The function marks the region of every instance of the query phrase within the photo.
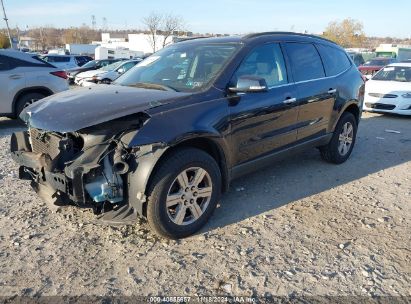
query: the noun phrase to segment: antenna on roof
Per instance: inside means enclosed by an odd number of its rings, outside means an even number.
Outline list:
[[[12,38],[11,37],[10,30],[8,22],[8,18],[7,18],[4,6],[3,0],[1,0],[2,7],[4,16],[3,20],[4,19],[6,23],[7,31],[9,39],[10,44],[10,48],[13,48]]]

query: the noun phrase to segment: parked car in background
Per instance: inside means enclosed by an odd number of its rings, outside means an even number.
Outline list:
[[[70,83],[74,83],[74,80],[76,76],[80,73],[93,70],[96,70],[116,62],[124,60],[125,59],[105,59],[103,60],[94,60],[90,61],[83,65],[83,66],[70,69],[67,70],[67,72],[68,78]]]
[[[20,178],[32,180],[32,184],[45,200],[62,204],[75,201],[77,206],[92,207],[106,223],[132,223],[137,220],[137,215],[146,216],[150,225],[159,235],[170,238],[180,238],[195,233],[207,222],[220,200],[221,194],[227,191],[231,180],[251,171],[270,165],[272,161],[308,148],[318,148],[324,160],[336,164],[344,163],[352,152],[361,115],[364,82],[360,73],[344,50],[335,43],[316,36],[276,32],[255,34],[239,37],[204,38],[179,42],[159,51],[124,74],[111,85],[103,85],[75,90],[44,99],[40,104],[31,106],[21,115],[30,127],[29,131],[13,133],[11,141],[12,158],[20,164]],[[43,155],[49,162],[42,162]]]
[[[395,63],[387,66],[382,69],[369,80],[366,84],[364,102],[364,111],[387,113],[392,113],[404,115],[411,115],[411,63]]]
[[[122,73],[123,74],[143,60],[141,59],[134,59],[132,60],[120,61],[99,69],[97,70],[88,71],[78,74],[75,79],[75,83],[82,86],[89,86],[101,83],[105,84],[109,84],[119,77]]]
[[[368,79],[370,78],[382,68],[387,65],[398,61],[394,58],[380,57],[376,57],[366,62],[362,65],[358,67],[358,68],[362,74],[366,76]]]
[[[17,51],[5,50],[0,50],[0,115],[16,118],[25,107],[34,102],[45,97],[68,89],[66,72],[59,69],[42,60],[36,55]]]
[[[352,52],[348,52],[346,53],[350,56],[354,63],[357,67],[362,65],[366,62],[365,61],[361,53]]]
[[[45,55],[41,57],[44,61],[45,61],[51,64],[56,67],[66,70],[82,66],[93,59],[89,56],[79,55]]]

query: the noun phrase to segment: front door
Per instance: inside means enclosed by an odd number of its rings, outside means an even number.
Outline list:
[[[15,95],[19,90],[25,86],[25,76],[23,72],[18,72],[19,68],[13,68],[10,58],[4,55],[0,55],[0,114],[9,114],[13,112],[12,106],[12,102]]]
[[[290,144],[296,140],[297,132],[297,118],[298,112],[295,85],[288,80],[287,71],[281,47],[279,43],[269,43],[254,48],[242,63],[236,72],[231,82],[235,84],[240,76],[254,76],[265,79],[269,89],[265,92],[257,92],[239,93],[235,96],[229,97],[229,102],[231,133],[231,145],[234,158],[234,165],[238,165],[265,155]]]

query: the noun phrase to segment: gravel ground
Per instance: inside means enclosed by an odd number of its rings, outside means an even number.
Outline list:
[[[23,128],[15,121],[0,118],[0,296],[99,295],[111,296],[124,295],[206,295],[281,296],[285,295],[372,296],[411,296],[411,118],[370,114],[364,114],[360,127],[357,143],[350,161],[338,166],[324,163],[315,149],[274,164],[269,168],[235,181],[230,190],[224,197],[211,220],[199,234],[180,241],[167,241],[159,239],[149,231],[148,226],[143,220],[134,226],[118,227],[100,226],[94,222],[94,216],[90,210],[68,207],[52,212],[32,191],[28,182],[17,180],[17,167],[9,155],[10,133]],[[387,129],[402,133],[389,133]]]

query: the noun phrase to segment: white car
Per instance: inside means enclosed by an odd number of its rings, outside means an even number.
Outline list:
[[[363,110],[372,112],[391,113],[405,115],[411,115],[411,63],[395,63],[386,66],[371,78],[371,80],[367,81],[365,88],[364,105]]]
[[[78,55],[63,55],[53,54],[49,54],[47,55],[42,55],[41,58],[42,59],[47,62],[58,68],[64,69],[64,70],[76,68],[82,66],[86,63],[92,60],[92,58],[88,56]]]
[[[37,55],[10,50],[0,50],[0,115],[9,117],[16,118],[25,107],[32,103],[49,95],[69,89],[66,72],[59,69],[40,59]]]
[[[78,74],[75,79],[75,83],[82,86],[91,86],[100,83],[109,84],[115,80],[121,75],[129,70],[142,60],[140,59],[135,59],[131,60],[123,61],[113,63],[97,70],[88,71]]]

